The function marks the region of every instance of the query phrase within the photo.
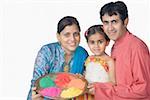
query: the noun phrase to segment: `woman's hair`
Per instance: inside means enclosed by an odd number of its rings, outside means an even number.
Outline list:
[[[121,1],[116,1],[118,2],[111,2],[106,4],[101,8],[100,13],[100,17],[102,21],[102,16],[105,16],[103,15],[108,14],[110,16],[115,15],[119,15],[121,20],[124,22],[125,19],[128,18],[128,11],[127,7],[125,3]]]
[[[88,42],[88,38],[92,35],[98,33],[102,35],[103,35],[106,40],[106,41],[110,41],[110,40],[103,30],[102,27],[102,25],[94,25],[89,28],[88,29],[85,33],[86,34],[84,34],[87,42]]]
[[[81,31],[80,26],[78,21],[75,17],[71,16],[67,16],[63,17],[58,23],[57,28],[57,33],[60,34],[60,33],[66,26],[70,26],[74,24],[77,25],[78,29],[79,29],[79,33]]]

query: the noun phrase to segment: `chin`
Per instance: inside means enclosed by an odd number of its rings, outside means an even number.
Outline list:
[[[100,56],[102,54],[96,53],[95,52],[95,56]]]
[[[71,51],[75,51],[77,47],[75,47],[73,48],[68,49]]]

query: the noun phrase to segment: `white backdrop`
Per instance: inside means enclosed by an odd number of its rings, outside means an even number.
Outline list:
[[[1,0],[0,3],[0,100],[26,100],[27,95],[30,87],[30,81],[32,77],[33,68],[36,55],[41,46],[48,43],[57,41],[55,36],[56,34],[57,24],[59,20],[63,17],[67,15],[71,15],[76,17],[79,21],[81,26],[81,41],[80,45],[84,47],[89,51],[83,35],[84,31],[90,26],[96,24],[100,24],[101,22],[99,16],[99,12],[100,8],[106,3],[115,0]],[[122,0],[127,4],[129,13],[129,22],[128,29],[137,36],[141,38],[148,46],[150,49],[150,40],[149,42],[150,36],[149,30],[150,23],[149,25],[150,19],[150,4],[149,0]],[[112,41],[107,49],[108,54],[112,45]]]

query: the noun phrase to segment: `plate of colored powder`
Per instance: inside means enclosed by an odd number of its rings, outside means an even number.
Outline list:
[[[35,87],[37,87],[37,90],[36,91],[44,97],[52,99],[69,99],[82,95],[84,93],[85,93],[87,86],[87,82],[85,78],[81,76],[69,73],[64,72],[60,72],[58,73],[50,73],[43,76],[42,76],[35,81]]]

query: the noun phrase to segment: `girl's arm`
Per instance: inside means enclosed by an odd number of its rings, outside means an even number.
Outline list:
[[[115,62],[111,57],[107,62],[107,64],[109,68],[109,72],[108,72],[110,80],[113,84],[116,84],[115,71]]]

